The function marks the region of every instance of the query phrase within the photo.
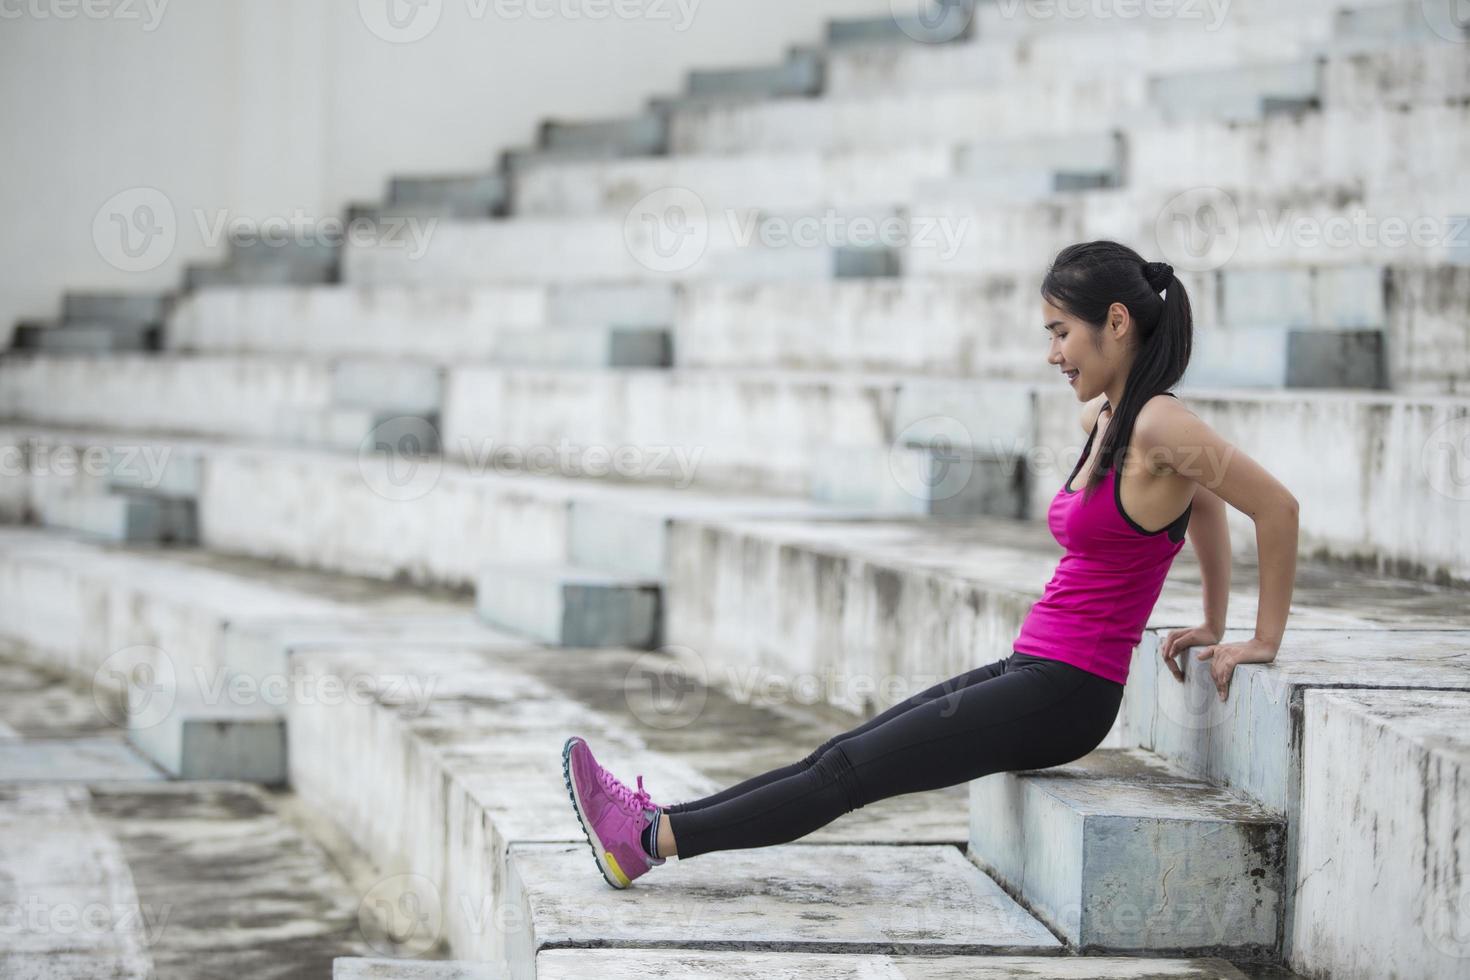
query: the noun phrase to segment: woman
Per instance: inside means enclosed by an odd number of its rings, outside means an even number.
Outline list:
[[[1050,503],[1047,523],[1065,552],[1042,597],[1030,608],[1010,656],[937,684],[827,742],[799,762],[767,772],[704,799],[668,806],[653,803],[641,785],[635,793],[597,764],[583,738],[571,737],[563,749],[563,771],[572,801],[606,882],[619,889],[670,857],[793,842],[858,807],[887,797],[945,787],[996,772],[1046,768],[1076,760],[1097,748],[1115,722],[1132,654],[1187,530],[1202,568],[1205,622],[1168,634],[1161,656],[1178,681],[1185,678],[1176,658],[1197,645],[1223,701],[1235,664],[1273,662],[1284,630],[1295,571],[1298,503],[1281,483],[1221,437],[1167,391],[1183,376],[1191,351],[1192,313],[1185,289],[1166,263],[1147,262],[1133,249],[1108,240],[1072,245],[1059,253],[1042,282],[1042,310],[1051,345],[1048,362],[1058,366],[1085,405],[1080,420],[1089,437],[1075,468]],[[1231,553],[1224,510],[1226,502],[1254,518],[1260,562],[1260,601],[1254,638],[1223,644]],[[1085,467],[1084,487],[1073,483]]]

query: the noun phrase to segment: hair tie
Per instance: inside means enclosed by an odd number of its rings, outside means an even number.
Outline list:
[[[1143,268],[1143,275],[1147,283],[1157,292],[1163,292],[1172,281],[1174,272],[1173,267],[1166,262],[1147,262]]]

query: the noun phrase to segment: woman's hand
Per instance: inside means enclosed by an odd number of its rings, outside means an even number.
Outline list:
[[[1176,679],[1183,683],[1184,679],[1184,672],[1175,659],[1190,647],[1218,643],[1223,631],[1215,628],[1207,623],[1193,628],[1176,630],[1169,633],[1162,645],[1162,658]]]
[[[1235,666],[1241,663],[1268,663],[1274,661],[1277,650],[1277,643],[1254,638],[1245,641],[1213,645],[1202,650],[1196,656],[1198,660],[1212,660],[1210,669],[1222,702],[1226,699],[1230,680]]]

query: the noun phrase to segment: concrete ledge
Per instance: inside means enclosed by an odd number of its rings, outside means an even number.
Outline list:
[[[175,705],[168,715],[143,727],[130,727],[127,734],[132,743],[173,777],[186,780],[230,780],[279,786],[287,781],[285,720],[277,710],[263,704],[236,706],[226,700],[215,704]]]
[[[1061,956],[1036,957],[994,956],[894,956],[868,954],[780,953],[608,948],[604,949],[546,949],[537,956],[537,980],[581,980],[592,975],[605,980],[646,980],[650,978],[720,977],[724,980],[762,980],[773,976],[792,980],[1009,980],[1019,977],[1052,978],[1056,980],[1138,980],[1143,976],[1167,980],[1245,980],[1245,975],[1224,960]]]
[[[536,957],[544,949],[592,943],[673,949],[716,949],[732,952],[872,952],[1010,954],[1061,952],[1062,944],[954,848],[821,845],[794,843],[768,848],[723,852],[700,859],[695,879],[660,868],[636,882],[627,901],[607,903],[607,888],[584,841],[574,844],[512,844],[507,902],[517,913],[517,929],[507,934],[510,976],[524,980],[536,977]],[[601,908],[606,914],[586,916],[587,908]]]
[[[162,780],[163,774],[129,746],[115,737],[84,737],[59,739],[0,739],[0,784],[33,783],[95,783],[111,781],[133,782]],[[35,836],[26,841],[32,846],[40,842]]]
[[[476,588],[476,608],[481,618],[491,625],[558,646],[651,648],[657,645],[661,626],[660,581],[562,564],[546,565],[505,562],[482,565]]]
[[[1025,899],[1029,907],[1070,943],[1088,951],[1224,951],[1255,957],[1274,956],[1284,903],[1285,828],[1279,816],[1164,763],[1158,756],[1143,750],[1099,749],[1074,763],[1050,769],[1000,774],[971,782],[971,853],[980,865]]]
[[[380,959],[349,957],[339,957],[333,961],[332,980],[500,980],[502,975],[494,969],[492,964],[457,961],[416,961],[400,959]]]
[[[1301,704],[1302,796],[1298,819],[1307,830],[1301,837],[1290,958],[1291,966],[1307,975],[1373,979],[1392,972],[1429,977],[1463,976],[1470,953],[1470,938],[1463,929],[1469,883],[1470,843],[1463,831],[1470,823],[1470,692],[1312,690],[1305,693]]]
[[[76,532],[101,541],[129,543],[193,542],[197,540],[194,502],[134,492],[86,493],[61,492],[47,495],[39,499],[38,517],[41,524],[47,527]]]

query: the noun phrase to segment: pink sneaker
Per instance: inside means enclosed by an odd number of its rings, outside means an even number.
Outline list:
[[[637,776],[638,791],[632,791],[598,763],[584,739],[574,735],[565,742],[563,753],[563,771],[570,798],[604,878],[612,887],[622,889],[655,866],[666,863],[666,858],[651,858],[643,848],[641,834],[651,821],[647,811],[659,807],[643,789],[643,776]]]

